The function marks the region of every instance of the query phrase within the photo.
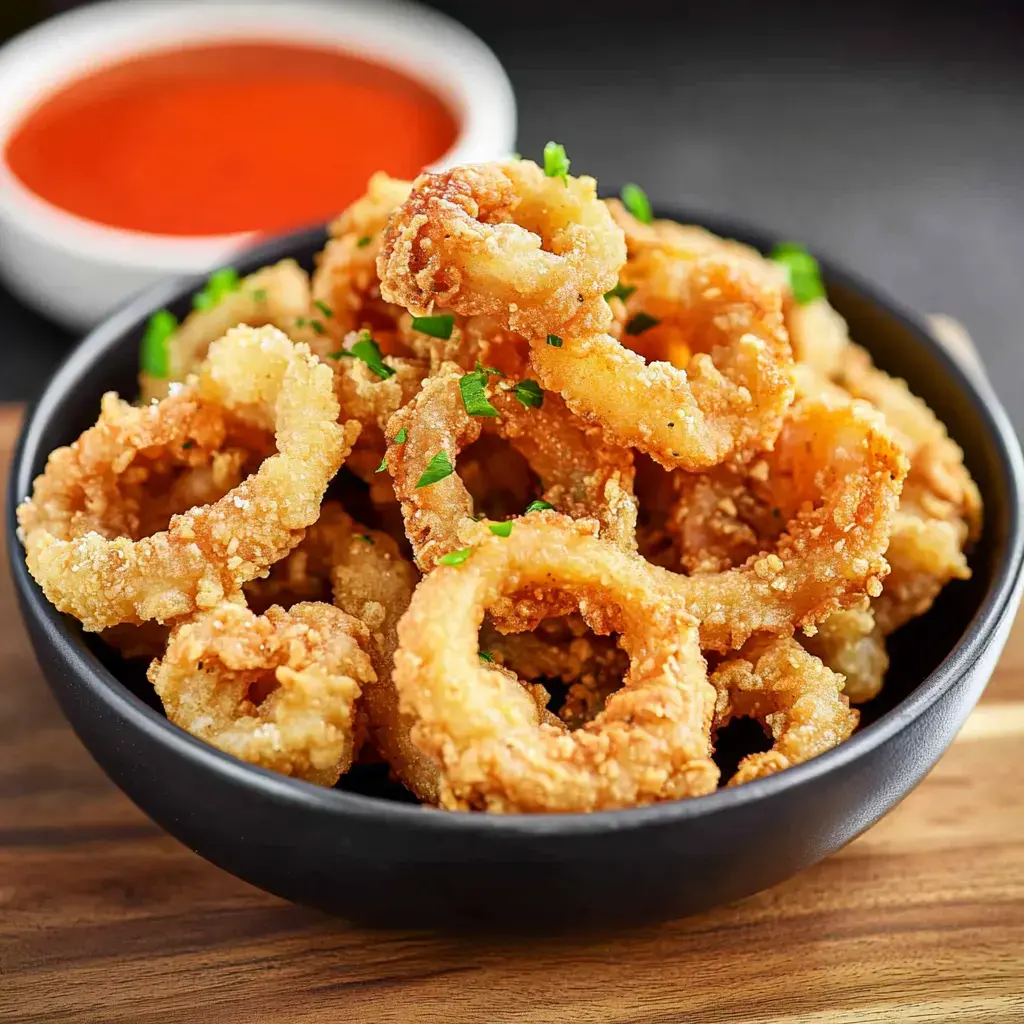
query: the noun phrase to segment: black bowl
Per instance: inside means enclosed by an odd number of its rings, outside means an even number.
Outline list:
[[[402,802],[380,777],[345,780],[362,791],[325,790],[238,762],[168,723],[139,675],[50,606],[26,570],[14,528],[14,510],[53,447],[66,443],[94,421],[102,391],[134,394],[138,342],[149,313],[163,305],[183,316],[198,280],[175,281],[150,290],[101,325],[71,353],[28,418],[14,462],[8,498],[8,550],[19,600],[39,661],[69,721],[102,768],[144,811],[182,842],[228,871],[281,896],[364,922],[447,925],[499,923],[502,927],[645,919],[691,913],[762,889],[835,851],[879,819],[916,785],[941,755],[981,693],[1004,645],[1020,593],[1022,542],[1020,495],[1022,464],[1017,440],[987,381],[952,360],[917,319],[827,263],[822,264],[831,299],[883,368],[907,378],[950,427],[985,498],[984,538],[972,557],[974,578],[949,587],[929,614],[894,637],[892,669],[883,696],[867,708],[864,727],[846,744],[781,774],[709,796],[637,809],[576,816],[497,816],[443,812]],[[308,267],[325,239],[320,229],[271,242],[235,262],[243,273],[289,255]],[[773,241],[736,225],[676,214],[682,221],[701,220],[718,233],[767,248]]]

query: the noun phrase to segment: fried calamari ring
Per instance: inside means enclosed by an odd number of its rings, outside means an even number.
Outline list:
[[[124,622],[167,621],[214,604],[258,576],[301,541],[305,528],[317,520],[323,491],[342,463],[358,433],[358,423],[338,424],[339,411],[328,368],[273,327],[233,329],[212,346],[197,383],[160,403],[138,411],[141,420],[150,419],[157,433],[140,437],[138,423],[124,431],[102,419],[73,445],[52,453],[44,474],[35,481],[33,496],[19,507],[18,516],[29,569],[55,607],[78,617],[89,632]],[[95,471],[116,496],[117,478],[147,444],[187,446],[194,432],[195,409],[222,408],[258,428],[274,428],[278,450],[253,474],[218,501],[173,517],[167,530],[135,541],[124,522],[96,523],[91,503],[83,500],[83,483]]]
[[[711,674],[711,681],[717,691],[714,730],[724,728],[733,718],[750,717],[759,720],[775,741],[770,751],[745,756],[727,785],[734,786],[770,775],[815,757],[849,738],[858,723],[859,715],[842,695],[843,677],[831,671],[792,639],[750,643],[741,654],[724,662]]]
[[[601,425],[611,442],[640,449],[664,466],[699,470],[735,457],[745,458],[773,443],[793,398],[792,357],[783,318],[783,294],[777,279],[750,260],[715,251],[666,256],[660,250],[655,269],[637,268],[636,289],[626,303],[636,310],[630,325],[640,324],[639,316],[652,317],[686,337],[686,349],[694,353],[683,370],[665,361],[649,363],[610,334],[566,335],[557,347],[543,337],[531,339],[531,361],[544,387],[559,392],[576,415]]]
[[[349,332],[366,327],[376,331],[393,331],[405,309],[399,306],[391,306],[381,298],[376,266],[382,233],[392,213],[408,198],[412,183],[392,178],[379,171],[370,178],[366,193],[349,206],[329,227],[330,237],[324,249],[317,257],[317,266],[312,279],[312,299],[320,305],[312,316],[319,317],[327,336],[336,342]],[[321,316],[324,305],[331,312],[331,316]]]
[[[374,672],[365,650],[370,640],[364,624],[327,603],[299,603],[287,611],[273,606],[259,617],[237,602],[227,601],[205,611],[173,630],[165,656],[151,665],[148,674],[170,720],[198,738],[242,760],[320,785],[332,787],[353,762],[354,706],[360,690],[374,681]]]
[[[310,314],[310,285],[308,276],[294,259],[285,259],[276,264],[264,267],[243,279],[237,289],[226,294],[213,307],[193,310],[167,341],[168,373],[167,378],[158,378],[144,372],[140,374],[140,400],[146,402],[167,397],[171,383],[184,381],[202,362],[212,342],[219,338],[229,329],[240,324],[256,327],[272,325],[291,335],[296,324]]]
[[[881,691],[889,665],[884,633],[877,624],[872,604],[865,599],[860,605],[836,612],[820,623],[813,635],[799,637],[800,643],[812,654],[819,658],[831,670],[845,677],[843,693],[853,703],[863,703],[872,699]],[[889,586],[888,579],[883,587]]]
[[[440,557],[461,546],[458,532],[474,514],[473,499],[456,472],[428,485],[420,485],[427,467],[442,452],[454,468],[459,452],[478,438],[482,429],[493,430],[521,453],[544,484],[543,499],[571,517],[597,519],[604,538],[624,548],[635,548],[636,503],[632,493],[633,473],[631,452],[602,445],[599,432],[579,422],[555,395],[545,395],[541,407],[526,407],[516,399],[514,383],[491,377],[486,394],[500,416],[493,420],[469,415],[460,390],[461,369],[450,364],[425,381],[417,397],[394,416],[388,425],[387,467],[392,476],[418,566],[425,572],[433,568]]]
[[[775,451],[765,456],[763,470],[775,507],[779,507],[787,527],[770,549],[749,557],[742,565],[722,572],[700,573],[679,579],[679,589],[690,611],[701,621],[701,646],[722,651],[739,648],[754,632],[788,633],[794,628],[813,626],[833,612],[857,603],[865,593],[877,598],[888,567],[884,558],[906,469],[906,459],[881,418],[867,403],[808,398],[795,406],[782,431]]]
[[[578,812],[646,804],[709,792],[716,787],[718,772],[710,758],[709,732],[713,695],[698,645],[696,626],[664,584],[668,574],[594,536],[596,525],[541,511],[523,519],[507,538],[495,537],[477,526],[471,555],[458,567],[440,567],[422,581],[399,627],[400,647],[395,658],[395,680],[404,706],[417,718],[412,739],[439,765],[442,777],[441,805],[453,809],[483,809],[502,812]],[[600,716],[573,733],[542,723],[536,704],[522,689],[478,658],[478,630],[487,610],[498,602],[535,587],[556,588],[574,598],[585,621],[597,634],[618,633],[631,662],[622,688],[610,697]]]
[[[622,233],[596,195],[596,182],[590,177],[549,178],[532,160],[461,166],[445,172],[424,174],[415,180],[410,197],[388,222],[377,263],[383,297],[417,314],[429,314],[437,305],[465,316],[496,315],[508,329],[531,338],[572,332],[581,333],[607,329],[611,315],[602,295],[614,286],[626,253]]]

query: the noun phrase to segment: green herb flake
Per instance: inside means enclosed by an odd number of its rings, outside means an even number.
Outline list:
[[[302,327],[306,325],[306,319],[301,317],[295,318],[295,327]]]
[[[237,269],[226,267],[213,272],[208,279],[205,286],[193,296],[193,307],[198,310],[206,310],[214,308],[230,293],[237,291],[241,288],[241,281]]]
[[[620,193],[621,200],[631,215],[639,221],[645,224],[650,224],[653,220],[653,213],[650,201],[644,190],[634,183],[626,183]]]
[[[394,375],[396,371],[383,362],[383,358],[379,347],[370,334],[369,330],[361,330],[358,339],[349,349],[343,349],[336,353],[329,354],[329,358],[353,357],[365,363],[374,374],[382,379],[386,379]]]
[[[324,302],[320,300],[315,300],[314,304],[326,318],[333,318],[333,309]]]
[[[554,509],[554,506],[550,503],[543,500],[533,500],[526,509],[524,514],[527,514],[531,512],[550,510]]]
[[[185,441],[182,445],[182,447],[185,451],[191,449],[195,447],[195,441],[190,439]]]
[[[365,533],[362,533],[357,535],[359,539],[373,546],[376,544],[372,537]]]
[[[531,408],[540,408],[543,402],[543,391],[540,386],[536,381],[527,379],[517,383],[515,387],[515,397],[524,407]]]
[[[386,456],[382,458],[382,459],[379,465],[375,471],[375,473],[379,473],[386,472],[388,469],[386,460]]]
[[[545,176],[560,178],[567,183],[570,161],[563,146],[550,140],[544,147],[543,156],[543,163]]]
[[[395,436],[392,443],[399,444],[403,444],[407,441],[408,435],[407,427],[402,427]]]
[[[489,523],[488,528],[493,535],[500,537],[507,537],[511,534],[513,523],[510,519],[509,521]]]
[[[547,334],[547,345],[557,348],[561,348],[563,345],[563,338],[553,334]]]
[[[606,301],[614,298],[618,298],[624,302],[636,289],[633,285],[624,285],[619,281],[614,288],[603,295]]]
[[[483,651],[478,651],[478,658],[482,661],[486,663],[494,663],[495,660],[493,655],[489,652]]]
[[[463,403],[468,415],[479,417],[499,418],[499,414],[497,409],[491,404],[486,395],[486,388],[488,373],[484,368],[465,373],[459,380],[459,387]]]
[[[362,236],[357,240],[356,245],[359,248],[364,248],[370,245],[372,240],[371,236]]]
[[[472,548],[464,548],[449,553],[439,558],[439,564],[449,566],[456,566],[460,565],[466,561],[472,552]]]
[[[257,288],[251,294],[251,296],[254,301],[262,303],[267,301],[268,295],[267,289],[263,288]]]
[[[449,340],[453,331],[454,321],[454,314],[441,314],[432,316],[412,317],[412,328],[417,331],[426,335],[444,340]]]
[[[166,379],[169,375],[169,358],[168,341],[178,328],[177,318],[168,310],[160,309],[151,316],[142,338],[140,348],[140,367],[143,372],[155,378]]]
[[[643,312],[637,312],[628,322],[625,329],[626,334],[630,336],[636,336],[659,324],[661,320]]]
[[[327,332],[321,320],[314,319],[310,321],[310,325],[316,334],[322,336]]]
[[[442,450],[433,456],[415,485],[417,489],[435,484],[449,476],[454,472],[454,468],[446,452]]]
[[[818,262],[804,247],[797,243],[778,243],[771,252],[768,257],[786,269],[795,301],[799,304],[806,304],[816,299],[825,297],[826,291],[820,276],[820,268]]]

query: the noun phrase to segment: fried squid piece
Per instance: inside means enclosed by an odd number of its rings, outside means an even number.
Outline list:
[[[226,601],[173,629],[165,656],[151,665],[148,674],[170,720],[198,738],[244,761],[323,786],[333,786],[352,763],[356,698],[376,678],[367,653],[370,638],[364,624],[331,605],[311,602],[297,604],[287,611],[275,606],[258,617],[240,602]]]
[[[196,381],[158,404],[134,410],[109,397],[99,423],[85,432],[73,445],[54,451],[30,498],[19,507],[18,520],[30,570],[56,607],[79,618],[87,631],[97,631],[120,623],[165,622],[216,604],[250,580],[266,574],[267,568],[294,548],[318,516],[323,493],[350,450],[360,428],[354,421],[341,426],[330,372],[302,345],[296,345],[274,327],[233,329],[213,345]],[[221,410],[258,430],[274,430],[278,449],[257,470],[215,502],[173,516],[166,530],[135,540],[131,523],[119,509],[120,483],[139,455],[156,448],[190,451],[193,444],[216,445],[216,435],[206,435]]]
[[[858,723],[859,713],[849,708],[849,701],[842,693],[844,678],[827,668],[792,639],[753,641],[740,654],[725,661],[712,673],[711,681],[717,692],[714,723],[715,730],[725,727],[733,718],[750,717],[760,722],[775,742],[769,751],[747,755],[727,784],[733,786],[770,775],[815,757],[849,738]]]
[[[414,716],[413,741],[438,764],[442,778],[441,805],[453,809],[537,812],[586,811],[640,805],[713,791],[719,773],[710,758],[709,734],[714,696],[699,647],[696,625],[666,584],[669,574],[596,537],[596,523],[570,520],[553,512],[539,512],[518,522],[509,537],[496,537],[477,525],[470,554],[459,566],[441,566],[423,580],[399,626],[400,646],[395,658],[395,681],[404,707]],[[545,722],[533,698],[507,676],[479,658],[478,630],[486,612],[534,588],[558,590],[574,599],[585,622],[598,634],[617,633],[631,661],[622,688],[609,697],[602,713],[574,733]]]

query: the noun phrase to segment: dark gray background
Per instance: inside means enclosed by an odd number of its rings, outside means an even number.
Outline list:
[[[1024,426],[1024,360],[1019,339],[1024,261],[1024,45],[1016,3],[798,4],[784,2],[709,4],[506,2],[438,2],[485,38],[508,69],[520,104],[520,152],[536,157],[549,137],[565,144],[576,170],[612,184],[635,179],[657,202],[734,215],[826,252],[917,310],[947,312],[967,324],[1018,427]],[[0,376],[0,398],[21,398],[34,393],[59,355],[64,336],[0,296],[4,371]]]

